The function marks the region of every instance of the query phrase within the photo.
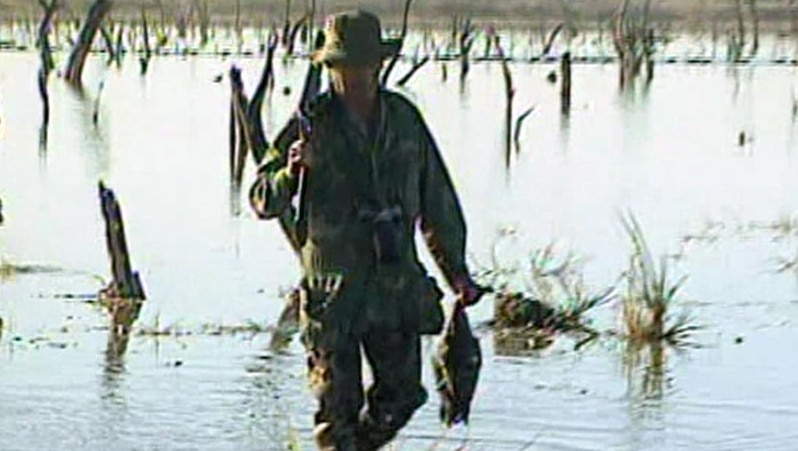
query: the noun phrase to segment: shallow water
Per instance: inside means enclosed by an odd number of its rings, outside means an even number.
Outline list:
[[[501,228],[520,231],[497,246],[499,256],[507,265],[553,240],[585,257],[585,278],[596,290],[613,283],[624,268],[631,250],[617,214],[627,208],[636,214],[655,253],[684,253],[675,270],[688,276],[681,303],[705,329],[694,338],[703,346],[680,353],[665,349],[661,383],[645,386],[646,365],[628,369],[621,346],[609,338],[575,353],[568,338],[526,358],[495,352],[490,333],[481,333],[486,360],[470,428],[445,431],[438,426],[435,393],[398,440],[396,449],[466,449],[549,450],[795,449],[798,391],[790,373],[798,361],[789,344],[798,339],[796,279],[792,273],[774,274],[775,258],[795,256],[796,238],[774,240],[774,232],[750,226],[774,222],[795,212],[796,128],[792,118],[794,68],[766,66],[661,66],[651,87],[621,96],[614,65],[575,66],[571,117],[560,116],[558,89],[545,81],[550,65],[513,65],[517,113],[534,104],[521,135],[522,148],[505,171],[503,135],[504,88],[498,64],[475,64],[462,94],[455,83],[457,68],[450,63],[448,83],[441,83],[439,63],[422,68],[404,92],[419,105],[438,140],[460,192],[470,227],[469,250],[477,261],[486,262]],[[135,60],[128,58],[121,69],[106,69],[99,58],[89,60],[82,96],[54,77],[50,82],[52,118],[46,151],[38,148],[40,105],[36,88],[37,56],[31,53],[0,54],[0,189],[6,222],[0,229],[0,256],[11,265],[43,265],[58,271],[32,271],[0,279],[0,315],[4,323],[0,349],[0,449],[284,449],[292,433],[309,450],[313,400],[305,387],[302,349],[295,341],[284,356],[270,353],[267,334],[212,335],[200,333],[203,324],[275,323],[281,308],[280,291],[298,279],[298,267],[276,224],[256,221],[246,208],[240,217],[230,215],[227,144],[229,86],[212,82],[234,59],[157,57],[146,77],[139,76]],[[194,334],[160,338],[133,333],[125,356],[109,354],[107,319],[103,311],[69,295],[92,295],[110,274],[96,189],[102,178],[120,198],[134,270],[140,271],[147,296],[137,328],[173,327]],[[305,65],[295,62],[277,66],[277,89],[263,118],[271,135],[295,106]],[[682,236],[703,231],[708,221],[718,221],[716,241],[694,241],[680,249]],[[600,328],[614,328],[618,308],[614,303],[592,313]],[[256,59],[242,59],[246,84],[252,90],[261,66]],[[489,318],[492,304],[488,300],[472,310],[476,321]],[[98,126],[92,124],[92,110],[102,80]],[[740,130],[752,139],[739,147]],[[282,96],[281,87],[292,86],[292,95]]]

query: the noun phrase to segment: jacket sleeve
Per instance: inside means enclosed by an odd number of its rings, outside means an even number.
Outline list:
[[[465,252],[467,231],[463,212],[453,184],[437,145],[428,128],[422,119],[422,145],[424,162],[422,166],[421,189],[420,228],[428,248],[447,281],[450,287],[454,288],[454,282],[462,277],[468,277],[468,271],[465,259]]]
[[[249,192],[250,204],[257,216],[261,219],[269,219],[279,217],[290,206],[292,197],[297,193],[298,181],[296,177],[291,175],[287,168],[288,148],[298,137],[296,119],[291,119],[282,131],[272,147],[268,149],[263,160],[257,170],[256,179]]]

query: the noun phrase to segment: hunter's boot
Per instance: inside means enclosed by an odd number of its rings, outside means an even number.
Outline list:
[[[336,434],[330,423],[319,423],[314,429],[313,434],[319,451],[356,451],[360,448],[355,447],[355,440],[351,434]]]
[[[398,428],[394,426],[389,422],[377,422],[367,415],[363,415],[356,431],[356,447],[357,451],[377,451],[394,439],[398,432]]]

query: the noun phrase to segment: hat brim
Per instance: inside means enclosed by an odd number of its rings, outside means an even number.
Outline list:
[[[387,39],[381,41],[379,46],[372,54],[351,54],[342,49],[337,49],[325,47],[315,51],[311,55],[311,61],[314,63],[339,63],[368,64],[375,63],[394,56],[399,53],[402,44],[400,39]]]

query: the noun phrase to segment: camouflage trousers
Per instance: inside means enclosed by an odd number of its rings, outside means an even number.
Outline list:
[[[306,342],[310,385],[319,403],[314,419],[315,424],[314,435],[318,448],[324,451],[371,451],[379,449],[393,439],[401,428],[408,422],[415,411],[426,402],[427,394],[421,383],[420,337],[417,333],[403,332],[371,331],[360,336],[336,337],[334,345],[325,345],[325,340]],[[362,376],[362,355],[366,359],[371,369],[374,381],[364,395]],[[367,409],[362,409],[367,399]]]

